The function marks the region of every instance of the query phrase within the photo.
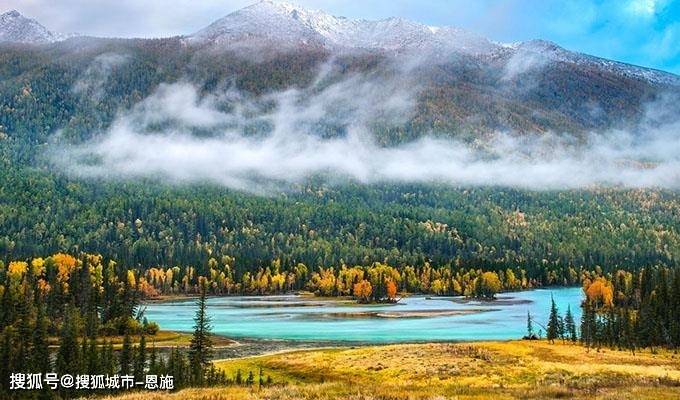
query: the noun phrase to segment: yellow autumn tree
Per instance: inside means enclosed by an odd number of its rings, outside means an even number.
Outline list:
[[[8,268],[8,272],[11,278],[19,278],[23,276],[27,271],[28,267],[28,263],[21,261],[14,261],[9,263]]]
[[[333,268],[321,268],[318,273],[314,273],[312,277],[312,286],[316,288],[319,294],[323,296],[329,296],[333,295],[336,287],[336,279]]]
[[[58,253],[50,257],[50,258],[54,264],[57,268],[57,279],[58,283],[62,286],[62,290],[66,293],[68,292],[68,281],[72,272],[76,268],[77,260],[73,256],[66,254],[62,253]]]
[[[502,285],[498,276],[496,272],[483,272],[477,279],[475,285],[475,291],[477,296],[487,298],[494,298],[496,294],[501,291]]]
[[[397,295],[397,286],[394,281],[390,280],[386,283],[386,293],[388,300],[392,301],[396,299]]]
[[[41,276],[44,272],[44,268],[45,262],[43,258],[34,258],[31,262],[31,270],[33,275],[36,276]]]
[[[130,288],[134,288],[137,287],[137,281],[133,270],[128,270],[127,273],[127,283]]]
[[[597,308],[600,307],[611,307],[613,304],[613,289],[610,282],[609,282],[603,277],[596,278],[590,283],[585,286],[585,292],[587,300],[592,305]]]
[[[364,279],[354,285],[353,291],[354,297],[358,299],[361,303],[367,303],[370,299],[373,290],[372,286],[370,282]]]
[[[138,290],[142,297],[142,298],[147,299],[158,298],[159,294],[155,287],[148,282],[143,276],[139,278]]]

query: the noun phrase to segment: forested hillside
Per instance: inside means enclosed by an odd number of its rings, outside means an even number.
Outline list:
[[[667,91],[669,86],[604,70],[596,71],[573,63],[556,62],[508,80],[503,67],[511,55],[502,53],[491,59],[481,59],[455,54],[443,61],[417,63],[408,55],[391,55],[380,51],[333,54],[324,49],[306,48],[273,54],[263,59],[229,49],[217,49],[188,45],[179,38],[148,40],[127,40],[74,38],[51,45],[33,45],[0,43],[0,95],[3,147],[13,146],[13,159],[23,161],[33,160],[36,152],[31,146],[45,144],[57,132],[73,142],[88,139],[107,128],[118,113],[128,109],[153,93],[160,84],[187,81],[197,86],[203,95],[215,90],[237,90],[252,98],[291,88],[310,86],[326,63],[331,62],[334,67],[327,84],[361,73],[376,77],[399,79],[404,72],[420,85],[413,115],[405,121],[375,120],[371,127],[378,142],[388,145],[403,143],[428,134],[475,139],[500,129],[530,133],[553,131],[575,134],[635,125],[645,112],[645,105]],[[334,136],[345,134],[346,126],[333,124],[331,120],[317,130],[319,135]],[[402,63],[413,63],[407,71],[400,70]],[[252,135],[259,127],[250,127]]]
[[[128,389],[172,391],[195,387],[177,396],[304,398],[564,397],[627,396],[671,397],[680,386],[677,358],[680,331],[680,76],[570,51],[550,42],[498,43],[454,27],[433,27],[399,18],[376,21],[349,19],[270,0],[262,0],[189,35],[154,39],[117,39],[61,35],[13,10],[0,15],[0,397],[55,399],[116,394]],[[431,343],[360,347],[374,341],[485,340],[521,336],[526,312],[527,342],[471,344]],[[187,296],[198,296],[193,324],[186,314]],[[338,346],[346,340],[348,348],[304,351],[306,347]],[[50,387],[51,372],[61,375],[60,387]],[[548,322],[539,310],[551,299]],[[286,320],[297,329],[284,336]],[[250,358],[290,348],[296,351]],[[45,373],[45,388],[35,386]],[[540,342],[544,331],[552,346]]]
[[[123,120],[144,133],[162,135],[179,129],[198,138],[220,137],[226,129],[240,132],[237,141],[263,137],[283,129],[266,117],[294,92],[296,101],[332,98],[319,112],[312,103],[292,110],[293,114],[318,113],[291,126],[286,141],[299,130],[326,139],[352,136],[357,117],[379,149],[407,145],[422,137],[453,138],[483,149],[486,137],[504,129],[516,137],[565,132],[577,142],[588,135],[606,135],[610,129],[638,126],[647,113],[647,103],[677,89],[671,74],[661,81],[604,67],[585,57],[566,59],[565,51],[539,41],[520,48],[501,47],[483,56],[459,52],[415,63],[411,54],[378,50],[334,53],[324,46],[308,46],[254,55],[249,51],[178,38],[147,40],[79,38],[48,44],[0,43],[0,259],[6,262],[60,252],[100,254],[135,269],[193,267],[206,274],[210,259],[232,258],[238,276],[277,264],[287,271],[301,263],[313,271],[323,267],[366,266],[382,261],[398,268],[432,266],[490,270],[521,269],[540,285],[573,282],[572,271],[599,267],[607,271],[656,265],[676,266],[680,256],[680,199],[672,183],[660,186],[634,183],[632,189],[598,185],[566,190],[524,190],[486,183],[462,185],[422,177],[410,183],[408,177],[394,182],[344,180],[311,174],[258,192],[208,179],[171,180],[154,174],[81,176],[88,165],[96,165],[105,154],[83,155],[69,150],[102,137]],[[550,63],[509,77],[507,68],[517,53],[529,49],[561,55]],[[172,83],[197,88],[190,111],[181,102],[156,120],[154,107],[195,93],[166,90]],[[652,171],[654,164],[615,158],[616,165],[639,165],[638,171]],[[399,86],[416,85],[412,98],[397,99]],[[217,116],[205,123],[203,114],[183,120],[185,111]],[[360,109],[377,99],[388,104],[383,108]],[[360,105],[353,108],[334,107],[349,98]],[[150,146],[143,150],[151,155],[168,150]],[[171,95],[154,100],[155,93],[165,90]],[[361,90],[344,92],[348,81]],[[662,182],[673,181],[673,175],[660,175]],[[269,179],[257,176],[245,184]],[[223,154],[224,161],[239,155]],[[383,89],[387,94],[372,98]]]
[[[38,170],[3,170],[0,193],[0,256],[4,261],[58,252],[96,252],[135,268],[190,266],[206,272],[209,258],[233,257],[238,272],[268,266],[277,259],[285,270],[302,263],[311,268],[362,265],[385,261],[395,266],[449,265],[488,269],[523,268],[545,283],[561,283],[547,279],[549,270],[564,278],[569,268],[602,266],[606,271],[652,265],[676,266],[680,255],[680,239],[677,222],[680,211],[680,200],[675,192],[601,189],[584,191],[530,192],[498,188],[453,189],[428,185],[376,186],[350,185],[335,187],[313,184],[270,197],[255,196],[208,185],[168,186],[152,182],[75,181]]]

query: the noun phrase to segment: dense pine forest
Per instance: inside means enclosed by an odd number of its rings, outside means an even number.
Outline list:
[[[311,273],[323,268],[360,265],[366,267],[378,261],[398,268],[431,266],[503,271],[509,268],[525,270],[526,278],[543,285],[575,283],[571,270],[601,268],[609,273],[621,268],[633,270],[646,266],[676,266],[680,255],[680,238],[677,228],[680,200],[673,192],[602,189],[588,191],[536,192],[487,188],[451,189],[436,186],[368,187],[353,185],[342,187],[310,186],[273,197],[260,197],[208,186],[172,187],[150,182],[75,181],[38,170],[1,170],[5,184],[0,187],[0,258],[5,262],[60,252],[76,254],[81,251],[100,254],[133,269],[192,267],[202,276],[210,271],[209,261],[227,259],[235,277],[277,264],[282,271],[290,271],[302,263]]]
[[[583,304],[583,312],[581,326],[581,342],[586,346],[599,348],[606,347],[631,350],[633,353],[638,349],[666,347],[676,349],[680,348],[680,274],[677,269],[661,268],[646,268],[636,274],[625,271],[618,271],[607,279],[602,277],[590,277],[585,279],[584,288],[586,299]]]
[[[552,298],[548,321],[538,321],[528,312],[527,317],[527,333],[523,339],[534,340],[545,338],[553,344],[557,341],[579,343],[589,349],[594,349],[599,352],[603,348],[631,351],[634,356],[636,351],[650,349],[653,355],[660,348],[672,349],[676,352],[680,345],[680,274],[676,268],[644,268],[634,273],[622,270],[603,275],[596,271],[583,273],[582,278],[584,298],[581,304],[582,311],[581,320],[576,322],[571,309],[559,310]]]

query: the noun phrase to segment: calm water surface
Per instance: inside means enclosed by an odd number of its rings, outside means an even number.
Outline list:
[[[526,316],[528,310],[537,322],[545,325],[548,318],[551,294],[555,299],[561,314],[570,306],[578,324],[580,317],[581,288],[552,288],[502,294],[494,302],[466,301],[460,298],[446,297],[429,298],[418,296],[404,298],[396,305],[349,305],[344,303],[297,296],[239,297],[212,298],[208,300],[208,310],[211,315],[215,334],[236,338],[325,341],[371,342],[375,343],[456,340],[496,340],[521,338],[526,332]],[[192,332],[193,318],[196,309],[194,301],[182,301],[148,304],[146,315],[150,320],[158,322],[163,330]],[[541,328],[535,323],[536,330]]]

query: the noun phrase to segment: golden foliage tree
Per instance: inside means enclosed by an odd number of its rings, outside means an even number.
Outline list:
[[[364,303],[368,302],[371,296],[373,290],[372,286],[370,282],[364,279],[354,285],[353,294],[359,301]]]
[[[605,307],[611,307],[613,304],[613,289],[611,283],[602,277],[598,277],[591,282],[585,282],[584,290],[586,295],[587,301],[596,308],[604,306]]]

